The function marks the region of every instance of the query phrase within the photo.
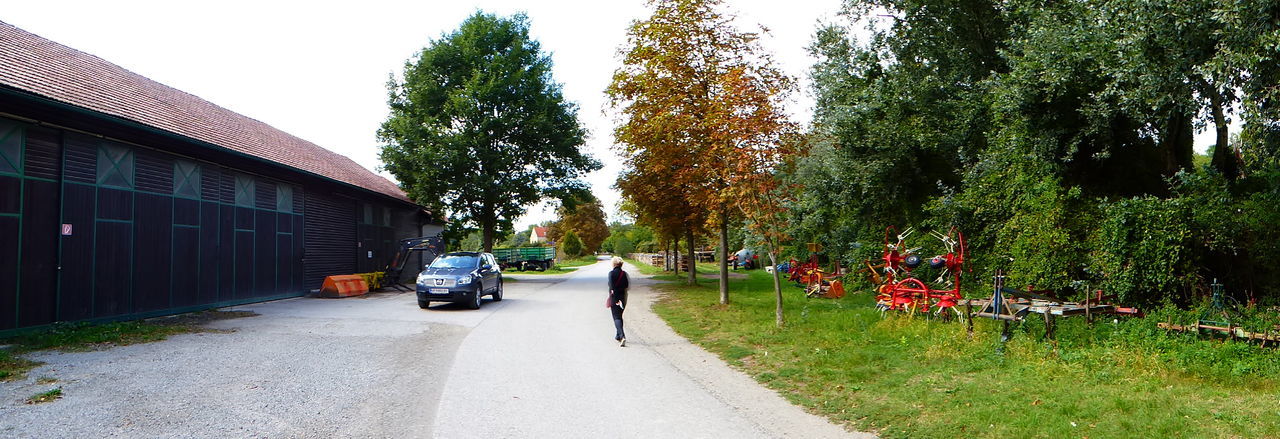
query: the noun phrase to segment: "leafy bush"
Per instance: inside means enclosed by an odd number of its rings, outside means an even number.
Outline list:
[[[582,242],[574,231],[571,230],[567,231],[562,239],[561,249],[569,258],[576,258],[582,256],[584,249],[583,243]]]
[[[1165,293],[1188,291],[1196,280],[1192,224],[1186,219],[1192,214],[1184,199],[1162,199],[1146,196],[1102,204],[1103,219],[1090,242],[1092,264],[1091,271],[1100,279],[1103,290],[1117,292],[1122,302],[1158,303]]]
[[[612,253],[618,255],[626,255],[634,252],[635,248],[631,241],[624,236],[618,236],[613,242]]]
[[[1244,301],[1276,302],[1278,273],[1268,262],[1280,257],[1280,252],[1275,244],[1280,237],[1280,190],[1273,176],[1265,173],[1230,183],[1214,171],[1180,172],[1170,180],[1172,196],[1165,198],[1146,196],[1100,203],[1101,217],[1090,239],[1091,275],[1107,290],[1119,293],[1128,302],[1151,305],[1169,302],[1190,305],[1208,294],[1208,285],[1216,280],[1227,286],[1228,295]]]

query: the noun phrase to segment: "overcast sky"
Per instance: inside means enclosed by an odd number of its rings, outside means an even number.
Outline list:
[[[570,1],[382,1],[332,2],[344,6],[322,6],[330,2],[240,1],[193,2],[167,1],[42,1],[8,2],[0,12],[0,20],[57,42],[100,57],[146,77],[190,93],[350,157],[367,168],[378,169],[376,130],[387,115],[387,75],[402,71],[405,61],[431,41],[454,29],[477,10],[504,15],[525,12],[530,19],[532,36],[552,55],[555,80],[563,84],[566,97],[580,106],[579,117],[591,134],[585,149],[607,166],[587,178],[610,214],[619,198],[612,185],[620,169],[612,144],[612,117],[604,112],[604,88],[608,85],[630,22],[648,16],[642,0]],[[739,15],[740,28],[753,29],[762,24],[772,32],[762,41],[784,70],[803,81],[811,61],[806,50],[819,19],[833,17],[841,0],[728,0],[728,7]],[[795,96],[791,110],[797,122],[809,122],[812,101],[802,81],[802,92]],[[536,206],[516,224],[522,226],[554,218],[550,210]]]

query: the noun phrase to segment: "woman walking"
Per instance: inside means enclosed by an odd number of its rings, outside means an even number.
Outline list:
[[[626,343],[625,334],[623,328],[623,314],[627,300],[627,290],[629,286],[629,281],[628,276],[622,268],[623,262],[622,258],[616,256],[612,258],[613,270],[609,272],[609,296],[606,303],[606,307],[610,308],[616,329],[615,341],[618,341],[620,347],[625,347]]]

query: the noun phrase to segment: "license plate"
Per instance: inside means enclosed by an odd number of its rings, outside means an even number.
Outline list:
[[[449,290],[445,288],[431,288],[430,291],[431,294],[448,294]]]

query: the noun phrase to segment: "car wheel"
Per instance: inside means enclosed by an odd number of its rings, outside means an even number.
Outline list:
[[[430,306],[430,301],[426,300],[418,299],[418,306],[422,309],[426,309]]]
[[[499,280],[498,284],[492,296],[493,301],[497,302],[503,300],[503,284],[501,280]]]
[[[482,288],[477,288],[472,301],[467,304],[470,309],[479,309],[481,305],[482,299]]]

